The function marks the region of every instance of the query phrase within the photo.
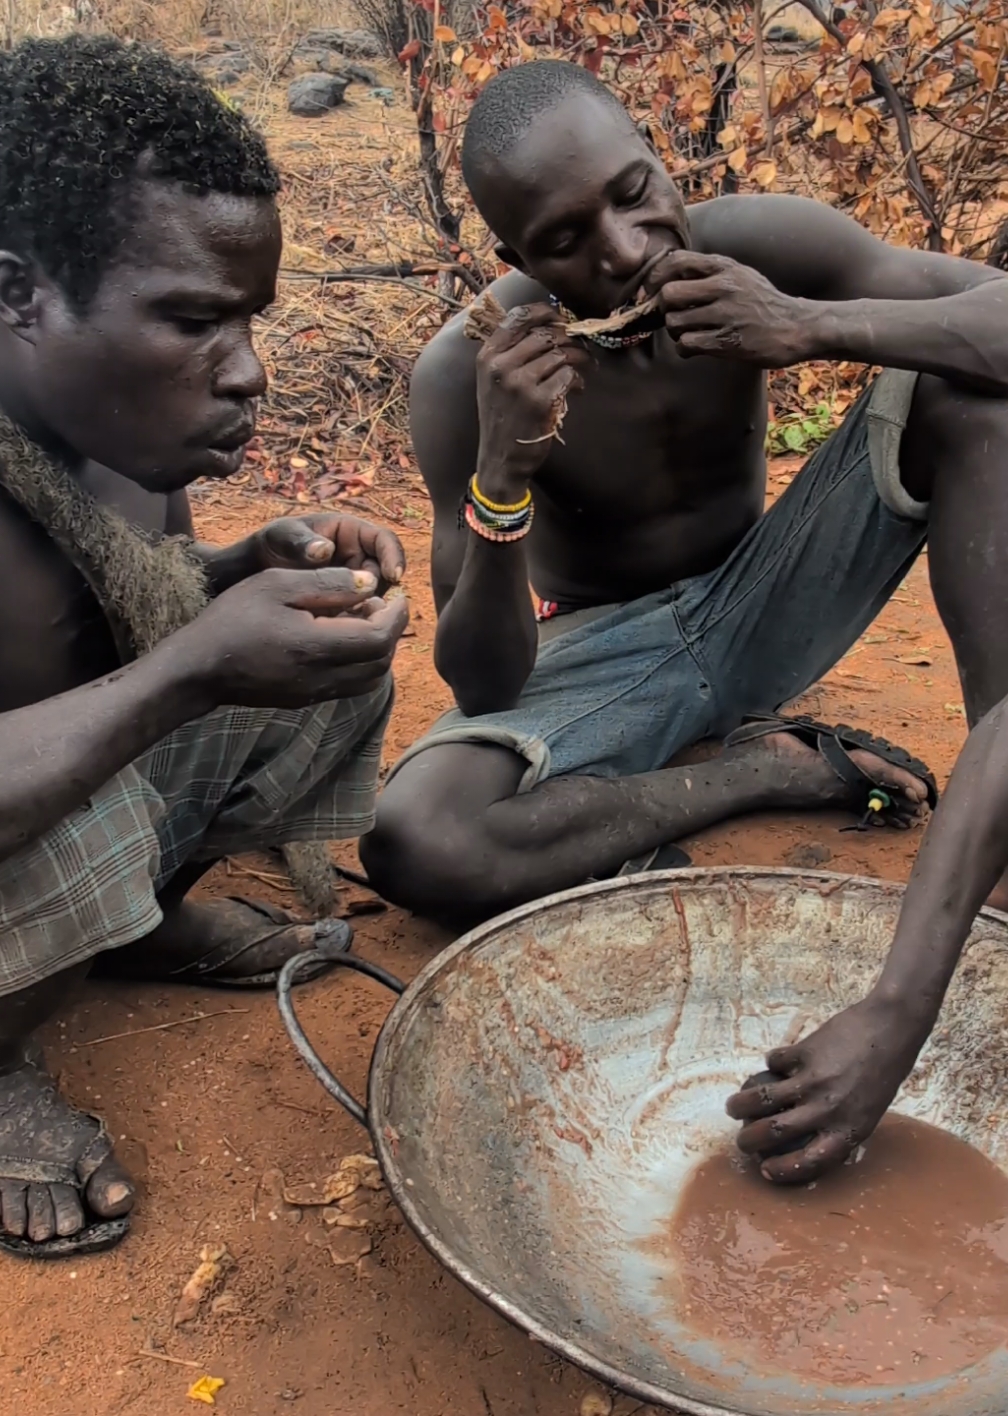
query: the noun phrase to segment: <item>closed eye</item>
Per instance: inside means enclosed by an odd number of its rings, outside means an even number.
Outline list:
[[[578,233],[572,230],[557,232],[550,240],[546,254],[550,257],[562,257],[571,254],[578,243]]]
[[[220,322],[218,317],[214,315],[204,316],[191,316],[179,314],[174,314],[169,317],[172,324],[183,334],[188,336],[197,337],[204,335],[216,329]]]
[[[634,183],[630,189],[615,199],[618,206],[631,207],[640,203],[647,194],[651,175],[646,171],[639,180]]]

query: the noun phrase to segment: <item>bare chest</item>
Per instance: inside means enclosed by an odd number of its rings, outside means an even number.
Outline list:
[[[765,378],[761,371],[739,364],[705,359],[685,360],[673,351],[657,358],[602,357],[580,393],[573,394],[558,442],[536,483],[555,506],[587,523],[632,524],[652,516],[696,513],[722,499],[733,487],[743,489],[762,476],[766,418]]]
[[[116,669],[119,661],[106,620],[86,581],[42,528],[35,524],[7,494],[0,491],[0,712],[54,696]],[[110,473],[101,476],[83,479],[96,496],[135,523],[162,533],[167,529],[167,499],[143,492]]]

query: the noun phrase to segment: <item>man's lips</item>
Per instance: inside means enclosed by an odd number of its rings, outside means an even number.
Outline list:
[[[659,251],[650,256],[635,275],[621,290],[614,311],[619,310],[633,303],[643,300],[651,292],[645,291],[645,283],[652,270],[669,255],[672,250],[677,248],[670,246]]]
[[[255,420],[248,420],[232,430],[208,440],[205,446],[214,451],[232,452],[245,447],[254,435],[255,431]]]

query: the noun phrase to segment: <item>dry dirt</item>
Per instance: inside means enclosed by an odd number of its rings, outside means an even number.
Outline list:
[[[216,1399],[221,1415],[372,1416],[575,1416],[592,1384],[484,1308],[428,1257],[391,1208],[373,1206],[372,1253],[358,1265],[335,1267],[308,1210],[298,1223],[261,1190],[263,1173],[281,1169],[290,1181],[320,1181],[346,1155],[366,1148],[367,1138],[318,1087],[287,1045],[272,997],[133,986],[101,986],[50,1028],[47,1042],[65,1088],[77,1102],[103,1113],[144,1187],[132,1236],[112,1255],[46,1268],[0,1259],[8,1296],[0,1337],[1,1416],[158,1416],[197,1410],[186,1390],[203,1373],[226,1379]],[[933,609],[924,558],[866,638],[804,703],[823,718],[869,726],[925,757],[944,780],[965,734],[952,653]],[[906,878],[919,834],[838,834],[839,816],[753,818],[686,842],[697,863],[787,864]],[[339,978],[314,985],[302,997],[303,1016],[327,1059],[359,1094],[389,1000],[375,985]],[[399,701],[386,749],[392,759],[449,701],[430,660],[433,616],[426,575],[427,532],[406,531],[414,631],[398,655]],[[357,918],[359,951],[408,980],[448,937],[392,909]],[[173,1308],[204,1246],[224,1243],[235,1258],[223,1311],[206,1311],[190,1329],[172,1330]],[[228,542],[288,508],[280,499],[219,491],[197,505],[201,533]],[[245,861],[219,873],[211,888],[249,891],[290,903],[269,861]],[[794,465],[775,464],[770,485],[779,492]],[[616,1416],[642,1409],[625,1398],[616,1400]],[[202,1012],[216,1016],[152,1032]]]

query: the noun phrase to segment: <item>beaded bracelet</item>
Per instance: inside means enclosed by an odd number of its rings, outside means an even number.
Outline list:
[[[528,510],[532,502],[531,490],[528,490],[520,502],[513,504],[500,504],[492,502],[482,493],[478,486],[476,474],[471,479],[469,485],[469,496],[473,502],[487,511],[499,516],[520,515]]]
[[[469,529],[482,538],[497,543],[508,543],[520,541],[528,535],[531,529],[534,514],[534,510],[531,506],[523,516],[520,524],[516,529],[510,530],[497,529],[479,518],[476,507],[472,501],[467,501],[464,510],[464,520]]]

